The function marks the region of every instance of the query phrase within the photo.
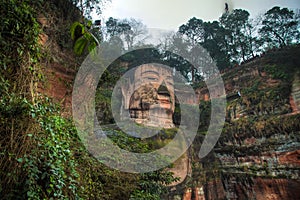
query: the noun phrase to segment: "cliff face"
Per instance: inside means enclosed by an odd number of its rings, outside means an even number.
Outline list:
[[[227,109],[226,122],[221,136],[213,151],[206,158],[199,160],[197,156],[205,134],[199,133],[191,149],[192,174],[181,183],[171,189],[170,199],[258,199],[300,199],[300,173],[300,135],[299,94],[300,86],[299,81],[300,51],[298,47],[267,52],[263,57],[233,68],[222,74],[227,95]],[[209,122],[209,93],[206,87],[197,89],[200,101],[200,108],[208,110],[201,119]],[[200,129],[205,130],[206,122],[199,122],[204,126]]]
[[[81,19],[78,11],[72,11],[76,9],[71,3],[70,10],[73,15],[72,17],[65,11],[58,9],[54,11],[47,6],[46,6],[44,11],[39,14],[37,19],[43,31],[39,35],[39,43],[42,47],[42,51],[44,56],[40,63],[44,75],[43,81],[39,82],[38,88],[38,92],[44,94],[53,99],[54,102],[59,104],[63,110],[63,116],[71,116],[71,105],[72,87],[76,74],[76,70],[79,66],[82,58],[76,58],[72,50],[72,42],[69,36],[70,25],[73,21]]]
[[[197,155],[203,140],[210,116],[209,90],[205,87],[196,89],[200,103],[201,113],[200,130],[192,146],[173,171],[183,179],[176,185],[170,186],[169,199],[199,200],[204,199],[271,199],[300,199],[300,179],[299,175],[300,165],[300,78],[299,69],[300,63],[299,59],[300,51],[299,46],[291,49],[270,52],[263,56],[241,66],[236,67],[227,71],[222,74],[227,95],[227,110],[226,123],[219,141],[212,152],[206,158],[199,160]],[[66,115],[70,115],[72,83],[76,74],[75,69],[78,64],[75,59],[69,59],[74,56],[69,56],[71,52],[61,52],[61,48],[57,42],[51,41],[51,30],[47,30],[49,21],[43,21],[43,15],[40,21],[45,31],[41,36],[40,42],[46,50],[51,48],[50,57],[43,65],[45,72],[46,80],[40,87],[40,91],[52,97],[66,109]],[[146,113],[147,109],[143,110],[139,98],[129,104],[130,98],[126,98],[127,105],[131,105],[132,112]],[[174,111],[174,101],[165,101],[165,96],[173,98],[174,94],[169,93],[161,98],[152,99],[156,104],[172,106],[170,110]],[[161,118],[166,121],[169,127],[172,112]],[[292,68],[294,73],[287,73]],[[157,90],[161,85],[156,85]],[[157,118],[159,113],[154,113]],[[141,115],[136,115],[138,119]],[[189,154],[189,158],[184,157]]]
[[[300,179],[299,175],[300,165],[300,110],[299,57],[299,47],[271,52],[246,64],[230,69],[222,74],[227,95],[227,109],[226,122],[221,136],[213,151],[206,158],[199,160],[197,155],[203,140],[205,129],[209,124],[210,114],[209,91],[204,87],[196,89],[200,103],[201,117],[199,133],[188,153],[189,157],[179,161],[172,171],[183,179],[170,187],[169,199],[199,200],[234,199],[268,199],[272,200],[287,199],[300,199]],[[75,74],[74,70],[66,70],[61,62],[53,58],[46,69],[47,79],[43,90],[63,105],[68,110],[71,100],[71,86]],[[296,72],[289,74],[281,68],[285,67],[289,70],[292,65]],[[273,59],[287,56],[286,60],[280,61]],[[136,104],[132,102],[132,108]],[[137,104],[137,108],[142,104]],[[170,120],[170,116],[165,118]]]

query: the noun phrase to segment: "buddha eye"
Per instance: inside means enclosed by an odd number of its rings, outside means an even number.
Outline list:
[[[148,80],[153,81],[158,81],[158,79],[153,77],[147,77]]]

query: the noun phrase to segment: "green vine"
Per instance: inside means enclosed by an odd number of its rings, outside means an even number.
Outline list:
[[[27,193],[28,199],[42,199],[44,198],[67,199],[71,196],[76,197],[77,187],[76,180],[79,176],[76,170],[77,165],[73,155],[72,149],[71,147],[72,137],[74,137],[75,129],[71,122],[61,117],[57,111],[57,108],[50,103],[46,101],[44,103],[40,102],[35,105],[31,105],[30,115],[40,124],[40,132],[37,134],[29,134],[32,140],[34,140],[37,145],[31,152],[23,157],[18,159],[19,162],[24,162],[24,168],[28,173],[26,181]]]

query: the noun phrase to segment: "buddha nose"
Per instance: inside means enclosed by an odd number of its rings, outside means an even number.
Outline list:
[[[163,95],[170,96],[170,92],[167,87],[165,81],[162,81],[162,82],[158,88],[157,93]]]

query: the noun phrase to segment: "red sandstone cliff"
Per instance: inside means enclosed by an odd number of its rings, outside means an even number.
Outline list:
[[[268,199],[272,200],[283,199],[300,199],[300,151],[300,117],[299,113],[300,107],[299,101],[300,87],[299,74],[300,58],[300,48],[296,47],[268,52],[264,57],[256,59],[246,64],[235,67],[222,74],[227,95],[227,107],[226,122],[221,136],[213,151],[207,158],[199,160],[195,154],[192,159],[192,176],[186,178],[184,182],[172,188],[169,199],[204,199],[208,200],[225,199]],[[196,89],[201,104],[205,105],[200,108],[208,108],[205,102],[209,102],[209,92],[206,87]],[[290,67],[296,69],[287,80],[275,77],[281,72],[281,67]],[[199,134],[192,147],[193,152],[199,151],[204,135]],[[291,60],[279,59],[287,57]],[[273,71],[269,68],[278,69]]]

